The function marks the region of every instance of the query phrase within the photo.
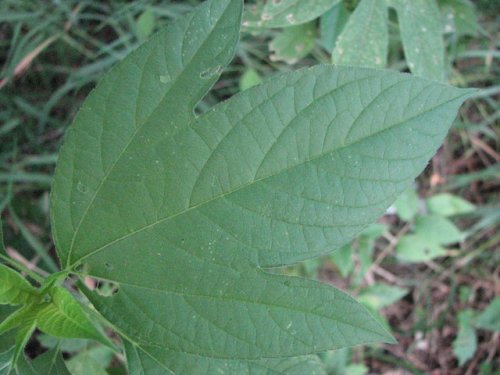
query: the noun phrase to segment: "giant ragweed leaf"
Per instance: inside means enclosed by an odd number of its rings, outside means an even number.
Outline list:
[[[131,374],[189,374],[208,369],[221,372],[273,373],[276,359],[364,343],[391,340],[390,336],[356,301],[332,287],[311,281],[265,273],[259,266],[280,266],[322,254],[345,244],[386,209],[424,167],[441,142],[467,92],[395,72],[343,67],[321,66],[277,76],[218,105],[197,119],[192,110],[232,57],[238,37],[241,1],[215,0],[204,3],[190,15],[175,22],[121,62],[90,95],[68,133],[60,155],[52,193],[53,232],[63,267],[116,283],[119,291],[109,298],[86,292],[92,302],[124,338]]]

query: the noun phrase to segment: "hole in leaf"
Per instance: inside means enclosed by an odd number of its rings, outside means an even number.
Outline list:
[[[85,284],[90,290],[97,292],[100,296],[109,297],[119,292],[119,283],[111,282],[113,281],[104,280],[87,276],[83,279]]]

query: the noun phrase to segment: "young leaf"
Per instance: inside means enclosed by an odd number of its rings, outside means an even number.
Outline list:
[[[316,25],[311,22],[302,25],[286,28],[273,39],[269,45],[269,50],[273,52],[270,56],[271,61],[283,61],[289,64],[295,64],[300,59],[306,56],[314,47],[316,32]]]
[[[112,348],[114,346],[105,335],[96,326],[90,319],[85,312],[82,307],[66,289],[55,286],[48,291],[48,298],[50,298],[50,302],[37,307],[37,325],[40,330],[55,337],[66,338],[82,338],[93,339]]]
[[[465,310],[458,313],[458,331],[457,336],[452,345],[454,353],[459,362],[459,366],[464,365],[467,361],[473,357],[477,349],[477,338],[475,330],[472,324],[473,310]]]
[[[355,264],[352,258],[353,254],[352,253],[352,248],[350,244],[349,244],[342,247],[331,254],[330,258],[335,265],[338,269],[342,277],[346,278],[354,269]]]
[[[84,311],[82,307],[71,295],[68,291],[60,287],[52,286],[41,293],[36,290],[36,294],[29,295],[26,305],[11,314],[1,321],[0,326],[0,334],[18,327],[16,339],[16,348],[12,362],[14,365],[19,355],[34,329],[37,328],[46,333],[58,337],[69,337],[93,339],[111,347],[114,347],[107,337],[94,325]]]
[[[155,26],[155,16],[151,8],[147,8],[138,18],[136,24],[136,32],[139,40],[143,41],[152,34]]]
[[[28,303],[31,300],[38,297],[36,289],[30,285],[28,281],[17,272],[10,268],[0,263],[0,304],[8,304],[15,305]]]
[[[361,0],[361,1],[349,19],[338,39],[336,46],[332,54],[332,61],[334,64],[370,67],[384,67],[387,63],[388,41],[389,43],[388,28],[388,12],[386,0]]]
[[[433,242],[437,244],[444,245],[462,241],[464,238],[464,234],[460,232],[456,226],[449,220],[439,215],[430,215],[426,216],[420,216],[416,219],[415,226],[415,231],[420,237],[424,238],[428,241]]]
[[[475,206],[469,202],[461,198],[447,193],[443,193],[430,197],[427,201],[427,207],[431,213],[439,214],[443,216],[452,216],[467,213],[475,210]]]
[[[398,259],[405,262],[425,262],[446,255],[446,250],[436,242],[430,241],[425,238],[418,235],[411,235],[411,234],[402,237],[398,243],[396,249]]]
[[[60,351],[56,349],[51,350],[46,352],[39,356],[34,360],[32,365],[38,375],[44,375],[48,374],[53,375],[71,375],[66,366]]]
[[[381,283],[379,284],[375,284],[365,289],[360,293],[359,300],[375,310],[379,310],[385,307],[389,306],[398,301],[402,298],[409,293],[407,289],[396,286],[389,285]]]
[[[82,350],[67,362],[67,366],[72,375],[86,375],[90,374],[95,375],[108,375],[106,369],[110,364],[113,359],[114,353],[109,348],[101,346],[97,346]],[[151,374],[151,372],[146,372],[146,374]]]
[[[445,74],[444,44],[442,34],[442,26],[439,8],[435,0],[391,0],[397,13],[405,56],[410,69],[414,74],[439,81],[444,80]]]
[[[306,23],[318,17],[340,2],[340,0],[317,0],[313,1],[293,0],[269,0],[264,4],[262,3],[255,5],[246,12],[245,12],[243,24],[245,26],[255,28],[273,28],[288,27],[301,24]]]
[[[496,297],[490,304],[487,308],[478,315],[475,321],[475,325],[480,328],[493,331],[500,332],[500,298]]]
[[[413,219],[414,216],[418,213],[419,209],[419,198],[414,188],[408,189],[400,195],[394,204],[397,213],[400,218],[405,221],[409,221]]]
[[[249,69],[245,71],[240,80],[240,90],[243,91],[248,89],[262,82],[262,79],[258,72],[254,69]]]
[[[91,301],[133,348],[128,353],[133,375],[145,371],[136,365],[143,359],[148,373],[168,373],[196,358],[203,366],[225,366],[226,361],[238,360],[251,367],[258,360],[299,355],[375,341],[392,341],[391,337],[360,304],[342,292],[314,281],[269,274],[258,266],[278,266],[313,257],[345,244],[386,209],[422,170],[443,139],[467,91],[389,71],[321,66],[281,75],[221,103],[199,118],[193,116],[193,107],[219,75],[222,67],[230,61],[238,36],[241,2],[232,0],[206,2],[190,15],[177,21],[121,62],[88,98],[66,138],[59,160],[52,194],[53,231],[59,255],[67,270],[80,266],[91,276],[118,284],[119,292],[108,298],[86,291]]]

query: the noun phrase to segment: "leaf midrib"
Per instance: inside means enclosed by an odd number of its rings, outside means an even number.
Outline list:
[[[68,270],[81,263],[83,260],[92,256],[112,245],[136,234],[153,227],[161,223],[175,218],[195,209],[243,189],[260,181],[272,178],[299,166],[327,156],[333,153],[355,145],[373,137],[377,136],[404,124],[428,113],[440,107],[450,103],[462,97],[469,95],[468,93],[465,93],[430,108],[411,117],[409,117],[395,124],[389,126],[383,129],[338,148],[319,154],[315,157],[309,158],[300,163],[292,165],[274,174],[262,177],[242,185],[236,189],[229,192],[218,195],[210,199],[190,207],[173,215],[166,217],[144,226],[136,230],[116,239],[85,255],[67,267]]]
[[[327,156],[334,152],[350,147],[373,137],[377,136],[422,116],[438,108],[461,98],[469,95],[469,93],[465,93],[430,108],[416,115],[405,119],[395,124],[350,143],[346,144],[341,147],[319,154],[313,158],[309,158],[300,163],[292,165],[276,173],[256,179],[248,183],[242,185],[236,189],[229,192],[220,194],[210,199],[190,207],[173,215],[163,218],[118,238],[83,256],[73,263],[67,266],[69,269],[74,267],[79,264],[85,259],[90,257],[110,246],[118,242],[157,225],[161,223],[175,218],[188,212],[196,209],[203,205],[207,204],[243,189],[260,181],[272,178],[299,166]]]

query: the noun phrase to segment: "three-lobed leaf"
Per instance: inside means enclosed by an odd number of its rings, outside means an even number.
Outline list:
[[[269,274],[258,268],[289,264],[328,252],[345,244],[386,209],[424,167],[441,142],[467,92],[444,85],[388,71],[343,67],[319,66],[278,76],[235,96],[196,119],[193,109],[232,58],[237,41],[242,4],[238,1],[208,1],[155,36],[114,68],[86,101],[66,137],[57,167],[52,193],[53,233],[63,267],[119,284],[119,291],[108,299],[86,290],[86,295],[124,338],[131,374],[195,373],[202,368],[233,374],[235,368],[252,373],[271,373],[277,357],[289,357],[364,343],[391,340],[389,333],[358,303],[340,291],[317,282]]]

